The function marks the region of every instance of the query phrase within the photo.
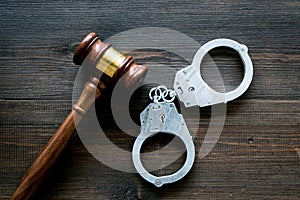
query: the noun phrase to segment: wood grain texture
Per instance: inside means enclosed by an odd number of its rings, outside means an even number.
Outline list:
[[[103,83],[99,83],[98,79],[94,78],[85,84],[81,95],[77,103],[74,105],[72,110],[58,129],[53,135],[34,161],[26,172],[19,184],[17,188],[12,195],[11,200],[23,200],[30,199],[46,178],[53,167],[59,159],[62,153],[64,152],[76,130],[76,125],[78,125],[82,119],[86,114],[91,106],[94,105],[95,99],[98,99],[103,96],[103,94],[107,87]]]
[[[180,182],[158,189],[144,181],[140,176],[111,169],[95,159],[84,147],[77,135],[35,198],[39,199],[223,199],[300,199],[300,91],[299,87],[300,73],[300,28],[300,2],[291,0],[277,1],[163,1],[82,1],[61,1],[45,2],[31,1],[0,1],[1,44],[0,58],[0,199],[9,199],[26,170],[72,108],[72,89],[79,67],[72,63],[73,50],[84,35],[91,31],[97,32],[102,40],[123,31],[139,27],[163,27],[182,32],[202,44],[212,39],[224,37],[234,39],[247,45],[255,68],[253,82],[247,92],[237,100],[227,103],[227,114],[224,129],[216,145],[209,155],[201,159],[197,156],[191,172]],[[139,50],[131,53],[138,64],[142,64],[154,69],[149,75],[150,79],[163,74],[166,67],[180,69],[190,63],[167,51]],[[237,67],[241,64],[236,55],[232,60],[226,56],[212,55],[225,80],[226,90],[234,89],[243,72]],[[200,108],[200,118],[189,118],[190,129],[196,132],[195,145],[199,151],[209,125],[211,108]],[[130,150],[134,141],[134,137],[127,137],[112,124],[106,124],[107,134],[112,141],[123,149]],[[147,105],[148,101],[144,95],[151,86],[146,86],[132,99],[131,114],[137,123],[139,111]],[[204,78],[210,79],[209,65],[203,67]],[[213,80],[208,80],[215,88],[219,87]],[[109,116],[108,110],[102,117]],[[108,105],[108,100],[103,104]]]

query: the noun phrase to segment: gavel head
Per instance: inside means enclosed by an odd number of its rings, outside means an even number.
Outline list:
[[[81,42],[76,49],[74,54],[73,61],[76,65],[81,65],[88,66],[93,72],[95,76],[101,74],[101,79],[102,79],[113,84],[117,82],[120,79],[122,79],[122,83],[124,83],[125,88],[131,88],[137,85],[142,81],[145,76],[147,72],[147,67],[140,65],[135,64],[133,58],[125,55],[119,52],[115,49],[109,44],[101,42],[98,35],[92,32],[87,35]]]

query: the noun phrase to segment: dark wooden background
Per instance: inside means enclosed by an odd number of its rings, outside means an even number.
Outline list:
[[[24,1],[4,1],[0,1],[0,46],[0,182],[0,199],[8,199],[13,192],[28,167],[67,115],[72,105],[71,100],[73,85],[79,67],[71,63],[75,45],[90,31],[96,31],[103,40],[120,32],[139,27],[161,27],[175,30],[185,34],[202,44],[214,38],[232,38],[247,45],[255,68],[253,83],[244,95],[227,105],[227,115],[223,132],[214,149],[203,159],[196,158],[194,166],[189,174],[180,182],[158,189],[144,181],[139,175],[116,171],[102,164],[90,155],[76,135],[65,153],[35,198],[40,199],[221,199],[300,199],[300,193],[300,66],[300,2],[295,0],[273,1],[222,1],[150,1],[146,0],[128,2],[119,0],[109,1],[51,1],[45,2],[36,0]],[[242,78],[242,72],[238,56],[233,54],[231,59],[216,52],[212,55],[225,80],[226,90],[234,88]],[[140,52],[132,52],[137,62],[151,67],[164,66],[175,66],[178,70],[189,63],[173,55],[165,56],[166,52],[146,50]],[[201,108],[200,124],[195,141],[196,149],[200,148],[208,127],[211,108]],[[138,98],[144,96],[136,95],[135,103],[146,107],[147,99],[143,98],[140,104]],[[110,138],[116,142],[122,141],[122,134],[113,134]],[[125,149],[130,149],[134,140],[130,139],[129,143],[122,144]],[[141,88],[141,94],[146,93],[148,88]],[[136,112],[133,104],[131,112]],[[212,85],[214,80],[208,80]]]

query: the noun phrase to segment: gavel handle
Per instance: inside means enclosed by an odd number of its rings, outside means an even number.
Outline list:
[[[88,82],[86,83],[84,87],[81,95],[77,103],[74,105],[72,110],[67,117],[63,123],[52,137],[44,148],[39,154],[35,160],[29,168],[16,189],[11,198],[11,200],[26,200],[30,198],[43,181],[52,167],[58,159],[66,147],[72,136],[73,136],[76,129],[75,122],[77,126],[78,124],[94,102],[102,96],[105,87],[97,78],[93,78]]]

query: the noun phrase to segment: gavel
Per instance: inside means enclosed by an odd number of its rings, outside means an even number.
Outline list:
[[[98,35],[95,33],[89,33],[81,42],[77,47],[74,54],[73,61],[76,65],[88,66],[92,74],[90,79],[84,86],[81,95],[76,104],[74,104],[71,111],[65,120],[52,137],[44,148],[39,154],[33,163],[28,169],[15,191],[12,195],[11,200],[25,200],[31,197],[41,184],[70,141],[76,130],[76,126],[86,114],[95,101],[101,99],[114,85],[122,76],[122,83],[125,89],[134,87],[142,81],[147,72],[147,67],[135,63],[132,57],[126,56],[115,49],[109,44],[101,42]]]

